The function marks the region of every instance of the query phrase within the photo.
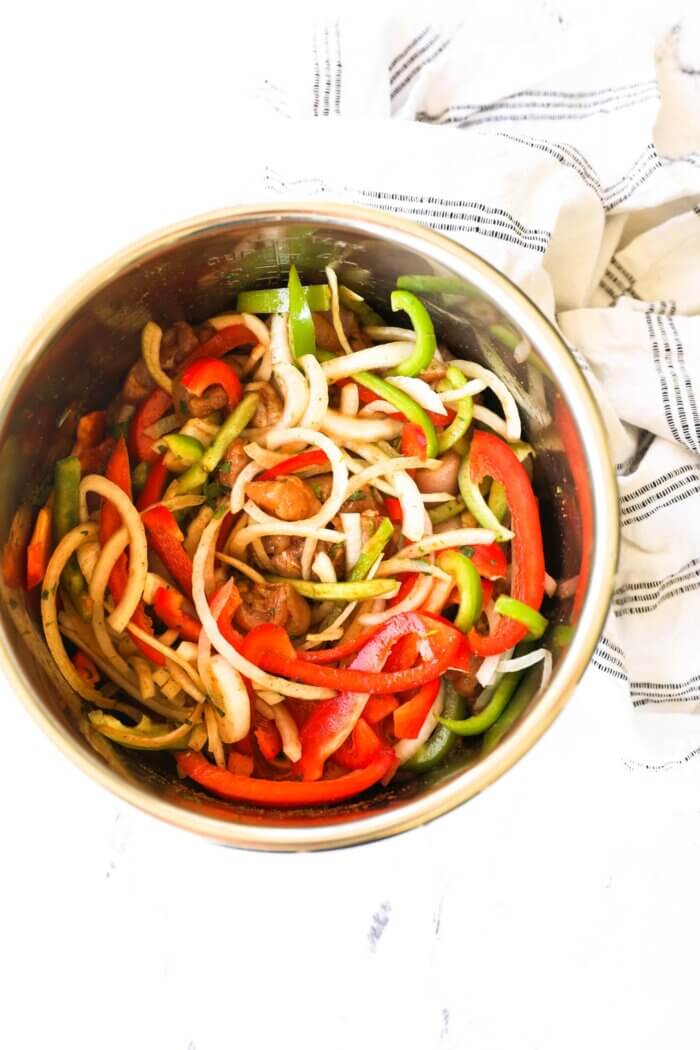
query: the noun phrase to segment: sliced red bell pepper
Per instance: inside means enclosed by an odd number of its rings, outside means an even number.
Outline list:
[[[472,552],[469,556],[480,576],[492,580],[505,577],[507,573],[508,563],[502,546],[496,543],[490,544],[474,545]]]
[[[415,584],[419,574],[415,573],[408,573],[404,578],[396,595],[388,601],[387,607],[392,607],[398,604],[404,600],[413,588]]]
[[[30,591],[40,583],[44,576],[51,552],[52,530],[52,518],[50,506],[45,506],[39,511],[27,550],[26,590]]]
[[[217,620],[217,625],[223,636],[232,646],[238,650],[242,649],[243,635],[234,628],[232,622],[234,614],[241,603],[241,598],[239,590],[234,586],[224,607],[221,611]],[[210,605],[213,604],[219,592],[220,588],[210,597]]]
[[[366,768],[382,747],[382,742],[377,734],[363,717],[360,716],[350,735],[331,757],[333,761],[348,769],[353,770]]]
[[[262,756],[269,762],[274,761],[280,753],[282,749],[282,741],[278,730],[274,722],[267,718],[257,717],[254,732],[255,737]]]
[[[385,665],[385,670],[389,672],[405,670],[415,665],[418,655],[418,637],[414,634],[407,634],[397,642],[390,654]]]
[[[385,511],[391,522],[397,524],[403,522],[403,513],[400,501],[395,497],[387,496],[383,496]]]
[[[355,653],[368,641],[380,631],[382,625],[378,625],[341,643],[334,647],[323,650],[300,650],[296,653],[300,658],[312,663],[321,664],[338,662]]]
[[[162,499],[169,477],[169,472],[165,465],[165,456],[161,455],[150,466],[145,483],[137,500],[136,506],[139,510],[143,510]]]
[[[144,511],[142,518],[152,548],[162,561],[168,571],[189,598],[192,598],[192,562],[183,547],[184,537],[172,512],[161,504]]]
[[[94,687],[98,684],[100,677],[98,669],[91,657],[81,650],[77,650],[72,659],[73,664],[81,677],[90,685]]]
[[[242,398],[242,384],[236,372],[224,362],[212,357],[201,357],[185,368],[180,380],[183,387],[191,393],[197,396],[201,396],[205,390],[214,385],[221,386],[225,391],[227,396],[229,409],[233,409]]]
[[[255,335],[244,325],[230,325],[218,331],[188,355],[184,362],[185,367],[205,357],[218,358],[241,346],[255,346],[258,341]]]
[[[326,454],[319,449],[315,449],[291,457],[266,470],[259,476],[258,480],[270,480],[280,476],[288,475],[302,469],[312,466],[321,466],[329,464]]]
[[[164,416],[172,406],[172,399],[162,388],[156,387],[144,400],[138,407],[133,415],[129,430],[129,449],[135,461],[145,461],[152,464],[159,458],[159,454],[153,447],[155,439],[148,437],[144,432]]]
[[[342,692],[330,700],[317,703],[300,733],[302,754],[298,767],[305,780],[315,780],[322,776],[325,761],[346,739],[362,713],[370,692],[399,692],[438,678],[449,667],[460,645],[461,633],[451,626],[416,613],[402,613],[387,621],[376,636],[364,645],[347,670],[313,666],[317,684],[333,682]],[[433,660],[424,660],[418,667],[391,673],[382,673],[387,657],[398,640],[411,633],[426,637],[432,651]],[[272,660],[281,674],[283,665],[289,670],[289,662]]]
[[[380,722],[389,715],[399,706],[399,702],[395,697],[387,695],[375,694],[370,697],[365,706],[362,718],[372,726]]]
[[[538,504],[527,473],[507,443],[494,434],[477,429],[473,436],[469,453],[469,469],[472,480],[478,484],[485,476],[499,481],[505,486],[507,502],[511,513],[511,528],[514,534],[511,544],[512,564],[510,595],[538,610],[543,599],[545,570],[542,536]],[[494,655],[505,651],[525,638],[526,628],[516,621],[503,616],[492,634],[482,635],[473,627],[469,633],[469,640],[474,652],[481,656]]]
[[[492,581],[486,577],[482,577],[481,581],[482,595],[482,607],[486,607],[489,603],[493,595],[494,585]]]
[[[427,459],[427,444],[424,432],[420,427],[413,423],[407,421],[404,425],[401,436],[400,445],[402,455],[417,457],[423,459]]]
[[[444,415],[426,410],[427,414],[435,426],[442,427],[448,425],[455,417],[455,412],[447,407],[447,413]],[[378,400],[383,400],[379,395],[368,389],[358,385],[359,398],[362,404],[368,404]],[[402,421],[406,420],[404,414],[400,412],[387,413],[387,417]],[[342,381],[336,384],[339,386],[344,385]],[[351,378],[345,382],[353,382]]]
[[[338,778],[314,782],[260,779],[233,774],[209,762],[199,752],[187,751],[175,756],[180,771],[207,790],[223,798],[238,801],[245,801],[264,806],[285,807],[296,807],[336,802],[358,795],[383,779],[395,764],[396,759],[392,749],[382,749],[364,769],[353,771]]]
[[[394,735],[399,739],[416,739],[436,699],[440,686],[440,680],[436,679],[424,684],[412,698],[402,704],[393,712]]]
[[[106,465],[114,449],[116,442],[113,437],[109,436],[96,445],[91,447],[82,446],[78,448],[74,447],[74,454],[79,460],[83,476],[92,473],[104,473]]]
[[[250,660],[271,673],[278,674],[296,681],[349,691],[368,693],[381,692],[401,692],[418,686],[438,675],[450,665],[450,659],[459,647],[461,635],[448,621],[437,628],[433,622],[418,613],[400,613],[384,623],[377,634],[366,643],[349,668],[336,668],[321,666],[298,657],[285,630],[273,624],[263,624],[253,629],[244,639],[243,652]],[[372,671],[372,665],[383,666],[394,644],[407,633],[416,633],[427,640],[432,651],[432,659],[423,661],[418,666],[395,672]],[[325,706],[321,703],[316,710]]]
[[[184,596],[171,587],[159,587],[156,591],[153,598],[153,607],[156,614],[167,627],[176,629],[182,638],[194,642],[198,640],[201,629],[200,622],[183,608]]]
[[[122,434],[117,442],[106,468],[106,477],[115,484],[131,499],[132,492],[129,456],[125,439]],[[111,501],[103,499],[100,512],[99,531],[100,542],[103,546],[121,526],[122,520],[118,511]]]

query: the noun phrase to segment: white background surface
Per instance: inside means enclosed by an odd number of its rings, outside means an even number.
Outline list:
[[[0,1046],[13,1050],[46,1046],[76,1050],[222,1050],[242,1046],[386,1046],[537,1050],[586,1047],[689,1048],[700,1044],[695,975],[700,918],[695,896],[700,880],[699,778],[692,761],[659,772],[637,768],[622,743],[628,701],[589,677],[547,737],[505,780],[439,823],[386,843],[324,855],[266,856],[216,848],[158,824],[112,799],[64,761],[2,683],[4,745],[0,773],[4,820],[0,894]],[[237,200],[274,144],[274,130],[259,118],[246,91],[246,69],[265,58],[264,35],[253,37],[229,7],[94,6],[24,4],[5,26],[1,76],[4,150],[2,208],[3,366],[10,359],[45,305],[86,268],[150,229]],[[620,5],[614,17],[637,17],[640,5]]]

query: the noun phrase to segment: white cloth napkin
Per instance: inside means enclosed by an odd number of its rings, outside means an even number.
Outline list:
[[[463,25],[392,21],[371,35],[361,24],[337,21],[279,42],[279,53],[269,58],[258,98],[278,114],[273,134],[275,163],[265,167],[266,190],[288,198],[320,196],[383,208],[438,229],[484,256],[521,285],[559,326],[574,348],[605,414],[618,475],[623,545],[610,616],[587,678],[597,676],[596,688],[618,688],[629,700],[623,757],[630,764],[661,770],[694,756],[700,737],[700,667],[700,223],[700,25],[685,20],[667,31],[607,33],[604,45],[551,15],[514,9],[507,35],[483,4],[479,19]],[[538,80],[539,60],[552,74]]]

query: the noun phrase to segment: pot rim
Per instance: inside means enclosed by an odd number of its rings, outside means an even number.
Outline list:
[[[551,370],[580,431],[592,490],[594,534],[587,593],[573,639],[538,704],[515,726],[494,751],[447,783],[385,812],[359,813],[357,818],[333,824],[263,826],[219,819],[184,809],[121,777],[67,732],[56,717],[36,696],[34,689],[15,662],[11,644],[3,627],[0,631],[0,657],[4,671],[29,712],[67,757],[100,785],[150,815],[223,844],[272,851],[290,851],[342,847],[384,838],[422,825],[456,808],[500,777],[537,742],[563,708],[588,665],[604,624],[611,597],[619,543],[619,526],[616,482],[601,414],[584,377],[560,334],[527,295],[491,264],[458,243],[417,223],[363,206],[316,201],[248,203],[198,215],[147,235],[87,272],[55,301],[23,345],[0,383],[0,428],[4,427],[15,396],[41,352],[74,312],[123,270],[147,256],[185,240],[229,225],[265,222],[315,222],[328,226],[349,226],[358,231],[384,237],[428,255],[478,288],[512,319]]]

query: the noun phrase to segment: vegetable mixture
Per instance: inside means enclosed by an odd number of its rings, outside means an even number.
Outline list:
[[[541,662],[541,683],[551,674],[551,654],[540,642],[548,622],[539,612],[547,584],[538,506],[530,480],[534,450],[522,441],[519,414],[509,390],[492,371],[438,346],[430,315],[419,297],[406,287],[393,291],[390,308],[409,322],[393,328],[328,268],[327,283],[304,287],[292,266],[287,287],[239,293],[235,311],[193,326],[180,321],[165,331],[149,320],[141,334],[141,354],[109,408],[80,416],[72,454],[56,463],[51,494],[35,520],[18,511],[4,555],[5,583],[38,591],[45,638],[59,671],[83,700],[92,729],[125,748],[170,751],[181,776],[222,798],[275,807],[315,806],[352,798],[405,769],[418,776],[440,764],[467,737],[484,735],[502,719],[525,669]]]

